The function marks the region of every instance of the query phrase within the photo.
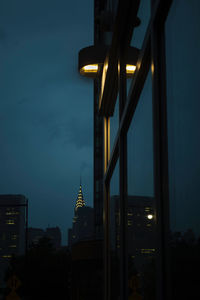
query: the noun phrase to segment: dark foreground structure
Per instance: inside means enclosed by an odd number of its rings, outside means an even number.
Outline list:
[[[90,300],[94,299],[101,300],[103,299],[103,292],[102,285],[103,279],[104,273],[103,275],[102,260],[102,240],[93,240],[89,241],[81,241],[76,244],[72,245],[72,263],[71,268],[72,272],[71,283],[71,294],[73,300],[86,299]]]
[[[94,201],[96,238],[104,238],[104,273],[102,287],[104,300],[117,299],[153,299],[200,299],[198,270],[200,266],[199,249],[200,220],[198,214],[199,210],[200,146],[199,89],[200,47],[199,36],[200,20],[199,16],[200,8],[200,1],[158,0],[109,0],[94,0],[94,45],[81,50],[79,54],[79,70],[81,74],[94,79]],[[151,205],[136,206],[135,197],[150,197],[152,201]],[[113,216],[112,211],[113,198],[120,202]],[[73,295],[74,299],[89,299],[89,294]],[[144,246],[137,247],[137,242],[141,239],[145,240]],[[155,239],[152,247],[152,225]],[[118,232],[112,230],[114,221]],[[149,230],[141,230],[144,223]]]

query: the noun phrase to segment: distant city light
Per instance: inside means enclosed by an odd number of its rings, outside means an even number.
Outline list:
[[[150,215],[147,215],[147,217],[149,220],[153,219],[153,215],[152,214],[148,214]]]

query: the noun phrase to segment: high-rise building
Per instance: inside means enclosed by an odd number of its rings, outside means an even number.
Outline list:
[[[27,243],[27,235],[28,213],[27,215],[28,209],[28,202],[27,198],[23,195],[0,195],[0,268],[2,271],[1,276],[3,276],[3,273],[8,264],[9,259],[14,255],[21,255],[25,254]]]
[[[127,246],[127,253],[129,258],[135,265],[138,269],[143,262],[147,259],[154,256],[156,249],[155,250],[156,245],[155,234],[156,236],[155,225],[155,216],[154,199],[151,197],[138,196],[134,196],[128,195],[127,203],[127,214],[126,218],[127,222],[126,226],[128,243]],[[120,200],[118,195],[113,195],[110,199],[110,247],[111,251],[116,251],[119,255],[120,249]]]
[[[68,230],[68,246],[71,247],[71,245],[78,242],[78,241],[89,240],[93,238],[94,238],[94,209],[91,207],[85,205],[85,202],[83,196],[82,188],[81,183],[79,189],[79,190],[75,206],[74,213],[72,228]]]
[[[22,195],[0,195],[0,258],[9,258],[13,254],[20,255],[25,253],[26,248],[27,212],[27,201],[28,201],[26,197]]]
[[[77,209],[83,207],[85,206],[85,202],[83,196],[82,189],[82,185],[80,184],[79,190],[76,202],[75,211],[79,210]]]

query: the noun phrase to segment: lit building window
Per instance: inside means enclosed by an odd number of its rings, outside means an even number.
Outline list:
[[[5,215],[19,215],[19,212],[15,211],[10,211],[5,213],[7,214]]]
[[[132,224],[133,224],[131,220],[128,220],[128,226],[132,226]]]
[[[9,255],[3,255],[2,258],[11,258],[13,256]]]
[[[15,221],[12,219],[8,219],[7,221],[6,219],[6,224],[11,225],[15,224]]]
[[[155,252],[155,249],[141,249],[141,253],[144,254],[151,254]]]
[[[150,211],[150,207],[145,207],[145,211],[147,212]]]
[[[12,248],[16,248],[18,246],[15,245],[11,245],[8,247]]]
[[[11,239],[14,240],[18,239],[17,238],[17,236],[18,235],[15,234],[11,235]]]

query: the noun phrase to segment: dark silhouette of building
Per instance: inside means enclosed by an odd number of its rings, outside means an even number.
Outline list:
[[[102,256],[102,240],[93,239],[89,241],[80,241],[72,245],[72,264],[71,293],[72,299],[75,300],[83,299],[92,300],[94,299],[101,300],[103,299],[103,294],[102,285],[103,279]]]
[[[72,228],[69,228],[68,231],[68,248],[71,249],[72,243]]]
[[[50,227],[45,230],[44,230],[40,228],[34,228],[30,227],[29,229],[28,227],[28,241],[29,247],[31,247],[38,244],[41,239],[45,237],[49,239],[51,244],[52,244],[53,248],[55,248],[57,249],[61,247],[61,232],[59,227]]]
[[[58,226],[56,227],[49,227],[47,228],[45,233],[45,237],[49,238],[51,243],[52,243],[52,246],[57,249],[61,247],[61,231],[59,227]]]
[[[42,229],[40,228],[35,228],[29,227],[28,230],[28,246],[30,247],[34,245],[37,245],[38,244],[40,239],[44,237],[45,233],[46,232]]]
[[[1,281],[5,270],[9,266],[9,261],[13,255],[21,255],[25,254],[26,250],[27,237],[28,211],[28,202],[27,198],[23,195],[0,195],[0,271]]]

